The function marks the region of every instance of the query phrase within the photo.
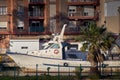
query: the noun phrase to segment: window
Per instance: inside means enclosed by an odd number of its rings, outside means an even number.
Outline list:
[[[22,6],[18,6],[18,10],[17,8],[18,12],[17,10],[19,16],[25,15],[24,14],[24,7]]]
[[[28,49],[28,47],[24,46],[22,47],[20,48],[22,49]]]
[[[23,27],[17,27],[18,30],[23,30]]]
[[[84,14],[82,15],[87,16],[94,16],[94,7],[92,6],[84,6]]]
[[[54,44],[50,47],[53,48],[59,48],[61,47],[57,44]]]
[[[18,4],[17,9],[17,15],[19,16],[23,16],[24,14],[24,2],[23,4],[24,0],[17,0],[17,6]]]
[[[88,16],[88,12],[84,12],[84,16]]]
[[[22,30],[23,30],[24,26],[24,20],[22,19],[18,19],[17,22],[17,29]]]
[[[30,32],[43,32],[44,31],[43,22],[44,21],[30,21]]]
[[[45,47],[42,49],[46,49],[50,48],[55,49],[56,47],[56,49],[60,48],[59,44],[50,43],[47,45],[42,47]]]
[[[47,49],[52,45],[55,43],[50,43],[47,45],[42,46],[43,48],[41,49]]]
[[[76,44],[71,44],[69,48],[70,49],[74,49],[78,50],[78,45]]]
[[[69,21],[69,27],[71,28],[75,28],[77,26],[77,22],[75,21]]]
[[[77,59],[77,58],[76,54],[68,54],[68,58]]]
[[[23,4],[24,0],[17,0],[17,18],[16,16],[17,20],[17,29],[19,30],[23,30],[24,28],[24,2]]]
[[[7,13],[7,7],[5,6],[0,6],[0,15],[6,15]]]
[[[29,15],[32,16],[39,16],[43,17],[44,15],[44,7],[42,6],[30,6],[29,9]]]
[[[0,22],[0,29],[6,29],[7,27],[7,22]]]
[[[68,13],[69,16],[75,16],[76,10],[76,6],[69,6]]]
[[[86,21],[85,23],[84,21],[84,26],[89,26],[90,25],[90,21]]]

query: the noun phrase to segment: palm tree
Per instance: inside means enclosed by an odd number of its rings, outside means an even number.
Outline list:
[[[99,74],[98,65],[100,63],[102,63],[105,59],[101,52],[101,51],[104,52],[105,52],[111,48],[113,41],[114,43],[114,37],[113,39],[112,33],[106,31],[106,28],[104,26],[98,27],[97,26],[95,23],[90,23],[90,25],[86,28],[82,28],[81,31],[83,33],[82,37],[78,38],[79,41],[84,41],[84,43],[81,49],[83,51],[85,51],[87,48],[89,52],[87,56],[88,61],[92,64],[91,65],[90,71],[95,74]]]

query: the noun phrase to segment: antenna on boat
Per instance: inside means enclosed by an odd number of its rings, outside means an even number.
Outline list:
[[[63,41],[63,37],[65,29],[65,28],[67,25],[68,24],[64,24],[62,29],[60,35],[55,36],[53,40],[56,41],[60,41],[58,42]]]

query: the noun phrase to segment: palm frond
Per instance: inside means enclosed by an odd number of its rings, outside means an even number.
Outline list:
[[[81,31],[83,34],[81,38],[81,41],[85,41],[88,42],[82,45],[84,46],[80,49],[84,50],[87,49],[89,50],[89,57],[88,55],[89,61],[92,57],[93,59],[91,60],[100,62],[104,60],[104,58],[102,54],[100,54],[102,53],[98,51],[102,50],[105,51],[110,49],[112,45],[113,44],[115,39],[114,38],[112,35],[112,33],[108,32],[107,31],[107,30],[104,26],[98,27],[97,26],[95,23],[91,23],[87,28],[81,28]]]

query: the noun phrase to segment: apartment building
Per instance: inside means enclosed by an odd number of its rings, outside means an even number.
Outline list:
[[[86,27],[88,26],[90,22],[95,21],[93,22],[99,23],[99,19],[100,7],[101,3],[99,2],[102,0],[0,0],[0,47],[2,48],[6,48],[10,45],[5,45],[9,43],[9,39],[34,38],[49,38],[51,33],[59,33],[64,23],[69,23],[67,27],[66,26],[65,34],[66,38],[69,38],[76,35],[80,34],[80,27]]]
[[[106,0],[104,4],[105,9],[104,7],[105,13],[104,12],[105,16],[106,25],[108,29],[108,31],[110,31],[116,34],[117,35],[119,35],[120,33],[120,0]]]
[[[100,4],[101,2],[100,7],[99,20],[99,24],[104,24],[107,28],[107,30],[116,34],[117,36],[120,32],[120,10],[119,12],[120,6],[120,0],[100,0]]]

